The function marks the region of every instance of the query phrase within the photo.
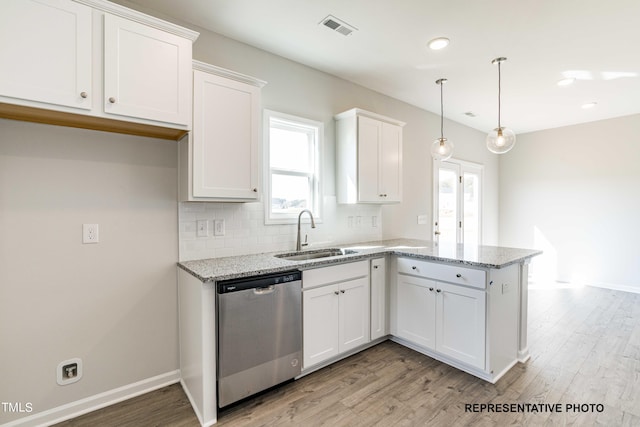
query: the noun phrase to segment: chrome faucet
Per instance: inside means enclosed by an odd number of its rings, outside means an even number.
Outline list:
[[[304,212],[308,213],[310,217],[311,221],[311,228],[316,228],[314,219],[313,215],[311,211],[307,209],[303,209],[300,213],[298,217],[297,232],[296,251],[300,251],[302,248],[302,246],[307,246],[306,239],[304,244],[301,243],[301,217]]]

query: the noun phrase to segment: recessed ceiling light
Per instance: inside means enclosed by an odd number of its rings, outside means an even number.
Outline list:
[[[590,103],[586,103],[581,106],[582,109],[589,109],[595,107],[597,104],[597,102],[588,102]]]
[[[572,84],[575,82],[575,78],[566,78],[557,82],[557,85],[560,86],[567,86]]]
[[[438,37],[428,42],[428,45],[430,49],[435,50],[439,50],[449,45],[450,40],[448,38],[444,37]]]

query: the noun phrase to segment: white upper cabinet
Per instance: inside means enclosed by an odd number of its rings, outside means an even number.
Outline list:
[[[260,198],[260,139],[261,87],[266,83],[257,79],[194,60],[193,93],[193,131],[189,138],[180,142],[180,201],[254,201]]]
[[[191,60],[192,50],[191,41],[170,33],[109,14],[104,15],[104,113],[152,120],[186,126],[190,124]]]
[[[3,0],[0,22],[0,54],[3,64],[0,68],[0,117],[176,139],[191,129],[191,72],[192,42],[197,38],[198,33],[103,0]]]
[[[406,123],[391,118],[359,109],[352,109],[335,116],[337,135],[337,198],[339,203],[399,203],[402,199],[402,128]]]
[[[0,16],[0,50],[2,61],[0,68],[0,95],[23,100],[31,100],[54,105],[87,110],[92,109],[92,11],[90,7],[66,0],[3,0]]]

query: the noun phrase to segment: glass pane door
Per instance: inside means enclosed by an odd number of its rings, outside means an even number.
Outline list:
[[[480,183],[480,178],[479,173],[463,172],[463,207],[464,211],[463,220],[463,242],[468,245],[476,246],[480,244]]]
[[[471,248],[482,244],[482,220],[481,216],[482,206],[482,166],[462,161],[450,160],[445,162],[434,161],[434,240],[444,244],[464,243]]]
[[[441,167],[438,172],[439,177],[438,192],[437,231],[436,240],[443,243],[456,243],[457,241],[458,193],[458,187],[457,183],[458,179],[458,174],[456,170],[448,169]]]

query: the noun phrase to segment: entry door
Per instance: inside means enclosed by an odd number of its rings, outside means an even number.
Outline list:
[[[433,202],[434,210],[434,241],[447,244],[464,243],[473,247],[482,244],[482,220],[481,216],[482,208],[482,181],[483,169],[482,165],[452,159],[447,161],[434,161],[434,198]]]

